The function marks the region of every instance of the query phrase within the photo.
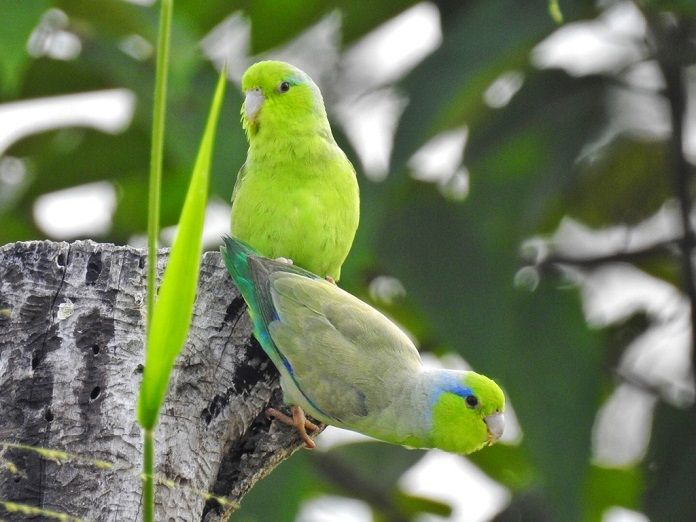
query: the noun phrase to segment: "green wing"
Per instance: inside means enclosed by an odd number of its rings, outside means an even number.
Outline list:
[[[373,308],[328,282],[286,272],[274,272],[269,276],[272,300],[277,316],[267,327],[278,350],[290,365],[293,379],[302,393],[318,410],[339,421],[349,424],[387,407],[394,397],[384,391],[408,381],[408,376],[416,373],[421,367],[420,356],[410,339],[394,324]]]

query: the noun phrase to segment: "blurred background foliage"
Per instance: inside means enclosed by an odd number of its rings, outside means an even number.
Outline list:
[[[250,63],[264,57],[287,59],[308,71],[321,85],[337,139],[357,167],[362,199],[361,225],[341,282],[344,287],[382,309],[410,331],[431,362],[472,367],[495,378],[506,389],[512,408],[509,434],[502,443],[469,457],[447,457],[467,466],[467,479],[449,478],[450,497],[413,485],[416,469],[435,454],[361,441],[295,455],[249,493],[235,520],[335,520],[342,509],[346,520],[439,520],[449,513],[452,520],[541,521],[696,521],[696,443],[690,302],[696,297],[682,261],[694,245],[690,229],[691,175],[696,154],[696,3],[691,0],[643,0],[559,1],[565,22],[556,26],[546,1],[508,0],[366,1],[176,0],[161,217],[165,227],[176,223],[218,69],[228,59],[233,83]],[[146,227],[147,177],[157,9],[146,0],[0,0],[0,243],[41,238],[69,239],[85,235],[95,240],[142,245]],[[229,197],[247,146],[237,117],[242,99],[237,87],[226,98],[213,163],[209,247],[214,250],[227,222]],[[477,486],[496,491],[483,508],[467,492]],[[53,226],[63,218],[78,222],[73,228]]]

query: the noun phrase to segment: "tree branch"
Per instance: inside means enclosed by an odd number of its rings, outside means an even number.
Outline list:
[[[133,248],[79,241],[74,243],[32,242],[0,246],[0,487],[0,518],[6,518],[1,509],[21,505],[89,520],[110,521],[139,520],[142,437],[135,420],[135,403],[142,374],[145,304],[145,252]],[[181,520],[220,521],[255,483],[303,444],[295,432],[266,419],[263,413],[267,406],[282,407],[276,369],[251,337],[246,307],[227,274],[218,253],[204,254],[197,297],[189,339],[173,371],[169,391],[156,432],[157,520]],[[160,251],[157,268],[161,274],[167,253]]]
[[[536,261],[532,260],[527,260],[531,266],[543,273],[563,265],[590,269],[612,263],[634,263],[651,259],[662,256],[674,256],[678,251],[678,246],[684,240],[680,239],[672,239],[653,244],[640,249],[618,251],[605,254],[590,256],[575,256],[557,252],[552,253]]]
[[[680,258],[683,288],[690,301],[692,371],[696,380],[696,281],[692,258],[694,233],[691,221],[692,206],[691,193],[691,184],[692,170],[684,154],[684,141],[683,136],[686,107],[686,85],[683,77],[685,64],[684,60],[685,52],[688,47],[687,31],[681,26],[682,22],[647,16],[648,24],[653,34],[657,61],[665,80],[665,93],[669,106],[671,118],[671,131],[670,150],[674,190],[679,202],[683,239],[680,243],[681,254]]]

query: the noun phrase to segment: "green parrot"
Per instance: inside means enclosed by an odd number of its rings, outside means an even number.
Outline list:
[[[273,409],[266,410],[268,415],[296,428],[309,448],[315,445],[307,433],[318,428],[305,418],[304,411],[324,423],[362,433],[384,441],[416,448],[438,448],[460,454],[468,454],[496,441],[503,434],[505,398],[502,391],[493,380],[474,372],[425,368],[413,343],[398,327],[375,309],[322,278],[286,262],[265,258],[241,241],[227,237],[221,250],[227,269],[248,305],[256,337],[280,373],[285,402],[291,406],[292,418]]]
[[[263,255],[273,258],[283,257],[312,272],[338,281],[343,263],[351,247],[359,221],[359,191],[355,172],[350,162],[334,140],[319,89],[308,75],[292,65],[277,61],[263,61],[250,66],[242,77],[242,89],[246,96],[241,111],[241,119],[249,144],[246,161],[238,175],[232,195],[231,235],[247,242]]]

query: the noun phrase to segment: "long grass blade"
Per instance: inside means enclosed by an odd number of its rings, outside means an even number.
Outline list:
[[[147,310],[147,332],[150,328],[150,321],[154,308],[156,289],[157,250],[158,246],[162,171],[168,70],[169,66],[169,57],[171,25],[173,6],[172,0],[162,0],[161,5],[156,67],[152,131],[151,142],[148,206]]]
[[[173,0],[161,0],[157,49],[152,131],[151,144],[148,207],[148,235],[146,307],[147,311],[146,328],[146,340],[150,337],[151,324],[154,312],[157,288],[156,283],[158,238],[159,232],[162,166],[163,160],[167,84],[169,65],[170,39],[173,8]],[[148,455],[154,453],[152,432],[146,430],[144,439],[143,484],[143,521],[154,522],[154,504],[153,461]]]

